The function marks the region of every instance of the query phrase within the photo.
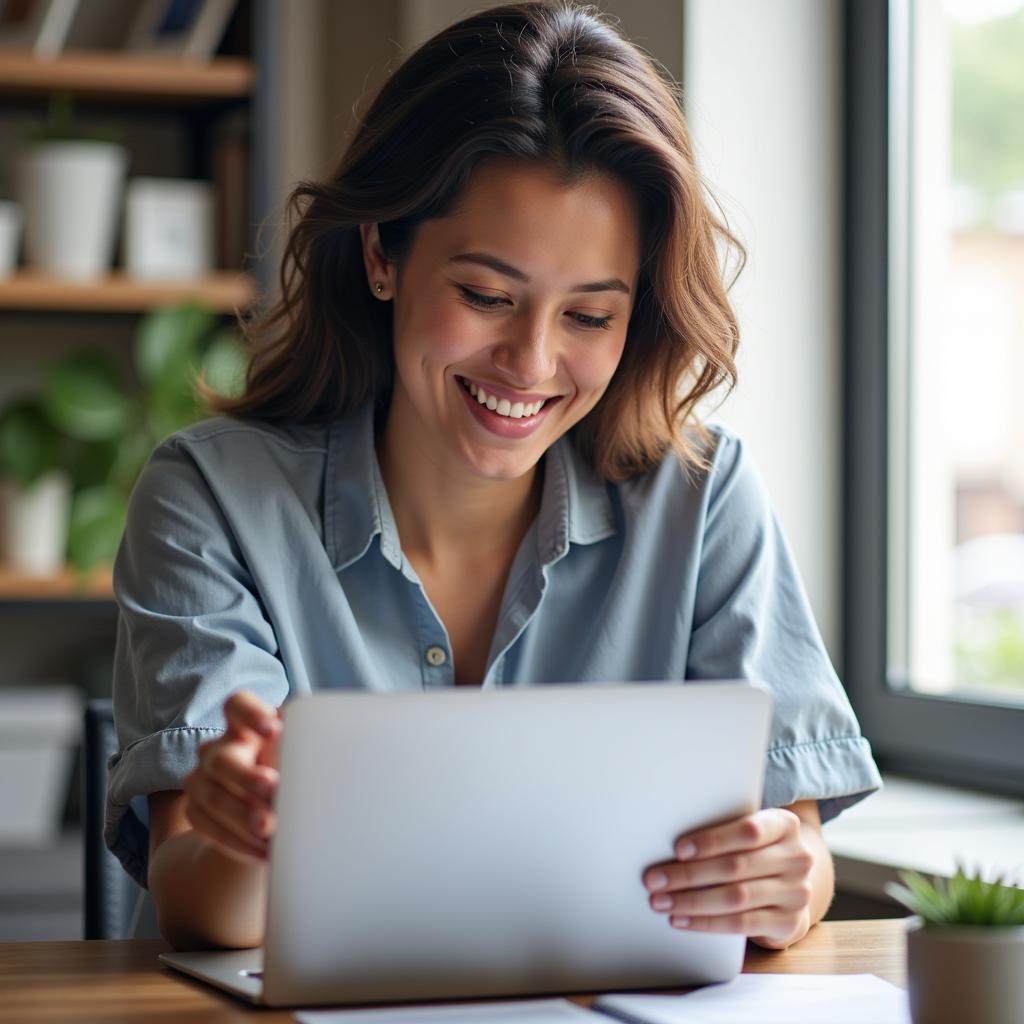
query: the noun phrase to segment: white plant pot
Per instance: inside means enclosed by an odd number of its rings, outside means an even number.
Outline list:
[[[0,201],[0,279],[11,276],[17,264],[23,217],[22,209],[18,204],[10,201]]]
[[[110,142],[42,142],[22,152],[15,161],[15,193],[25,212],[25,252],[27,265],[55,276],[86,281],[103,276],[112,267],[121,199],[128,158],[125,148]]]
[[[45,474],[30,487],[24,489],[7,480],[0,482],[0,562],[27,573],[45,575],[62,568],[65,562],[71,495],[71,480],[64,471],[54,470]]]
[[[924,927],[919,917],[909,919],[907,929],[908,979],[911,1014],[914,1024],[1020,1024],[1024,1019],[1024,926],[998,927]]]

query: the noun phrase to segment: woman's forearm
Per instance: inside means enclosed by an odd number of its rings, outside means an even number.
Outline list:
[[[806,841],[814,851],[814,863],[811,873],[811,886],[812,892],[809,904],[809,927],[819,922],[828,910],[834,897],[834,866],[832,856],[819,827],[804,822],[802,829]]]
[[[250,948],[262,944],[264,931],[268,867],[266,863],[244,862],[225,853],[190,829],[170,837],[161,844],[150,859],[148,881],[161,933],[178,950],[216,947],[229,948]]]

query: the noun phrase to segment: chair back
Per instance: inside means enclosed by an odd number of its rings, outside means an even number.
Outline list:
[[[150,903],[147,892],[135,882],[105,845],[103,837],[108,758],[118,750],[111,700],[90,700],[85,709],[82,770],[83,790],[82,806],[84,821],[84,939],[119,939],[142,937],[138,924],[143,907]],[[152,934],[152,925],[146,929]]]

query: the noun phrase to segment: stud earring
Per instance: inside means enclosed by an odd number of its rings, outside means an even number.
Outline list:
[[[378,281],[375,286],[375,289],[378,295],[383,291],[384,287],[383,283]]]

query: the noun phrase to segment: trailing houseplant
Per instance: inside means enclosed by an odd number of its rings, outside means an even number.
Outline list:
[[[900,872],[901,884],[889,883],[885,891],[915,914],[908,924],[907,955],[911,1014],[915,1024],[1019,1024],[1024,1020],[1024,890],[1002,875],[986,882],[979,870],[971,874],[960,864],[952,879],[932,881],[915,872]]]
[[[140,319],[133,347],[135,380],[126,382],[116,363],[102,351],[78,351],[48,368],[38,395],[18,397],[0,413],[0,475],[23,489],[51,469],[68,474],[73,493],[66,531],[66,557],[82,573],[113,558],[122,534],[130,491],[152,449],[169,434],[209,415],[209,408],[194,387],[200,377],[217,394],[234,394],[242,387],[247,358],[235,331],[219,329],[218,315],[197,303],[187,303],[153,311]]]

